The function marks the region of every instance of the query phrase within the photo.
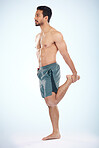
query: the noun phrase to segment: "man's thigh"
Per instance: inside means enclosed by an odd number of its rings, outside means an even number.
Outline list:
[[[53,91],[51,96],[48,96],[44,98],[47,105],[50,106],[56,106],[57,105],[56,102],[56,95]]]

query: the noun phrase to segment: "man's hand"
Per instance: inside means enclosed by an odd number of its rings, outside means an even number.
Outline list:
[[[80,76],[76,75],[78,74],[73,74],[72,77],[72,83],[73,83],[80,79]]]

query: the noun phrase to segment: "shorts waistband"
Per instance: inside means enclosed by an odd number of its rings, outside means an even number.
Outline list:
[[[55,63],[49,64],[39,68],[41,70],[50,68],[55,66],[58,65],[56,61]]]

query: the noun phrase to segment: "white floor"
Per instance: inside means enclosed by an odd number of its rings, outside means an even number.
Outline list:
[[[10,140],[8,136],[9,141],[8,144],[6,140],[6,142],[2,144],[1,148],[56,148],[54,147],[59,148],[99,148],[99,137],[94,136],[85,134],[82,135],[78,134],[80,135],[66,134],[68,135],[64,134],[62,135],[61,139],[57,140],[53,140],[43,141],[41,140],[44,135],[45,137],[44,133],[42,134],[38,134],[40,135],[36,134],[37,135],[30,134],[25,134],[27,133],[23,134],[18,133],[13,135],[10,138]]]

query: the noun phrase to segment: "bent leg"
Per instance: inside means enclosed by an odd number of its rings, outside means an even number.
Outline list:
[[[56,95],[57,105],[59,103],[66,93],[69,87],[72,83],[72,79],[68,78],[70,79],[67,78],[66,82],[58,88],[58,90]]]
[[[67,78],[66,82],[58,88],[58,90],[56,96],[56,100],[57,104],[60,102],[66,93],[69,87],[72,83],[72,77],[73,76],[69,75],[65,77],[67,77]],[[78,80],[81,78],[78,76],[77,79]]]

